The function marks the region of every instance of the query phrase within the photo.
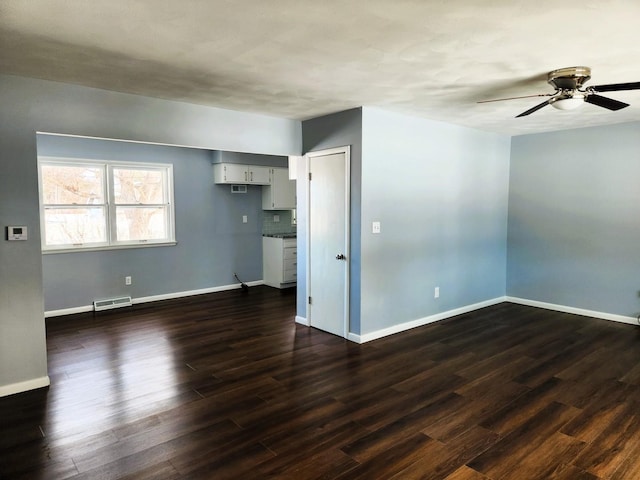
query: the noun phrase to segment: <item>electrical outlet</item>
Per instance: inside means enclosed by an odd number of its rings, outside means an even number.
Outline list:
[[[379,234],[381,231],[381,224],[379,221],[376,221],[372,222],[372,233],[375,234]]]
[[[435,299],[439,298],[440,294],[440,290],[439,287],[435,287],[434,290],[434,297]]]
[[[132,277],[130,276],[126,276],[125,279],[125,285],[131,285],[132,283]]]
[[[275,223],[279,223],[280,221],[280,216],[276,214],[277,215],[273,215],[273,222]]]

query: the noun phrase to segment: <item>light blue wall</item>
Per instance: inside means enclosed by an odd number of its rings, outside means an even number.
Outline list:
[[[640,254],[640,122],[613,126],[590,128],[516,137],[512,140],[508,243],[508,295],[565,306],[634,317],[640,312]]]
[[[351,291],[350,332],[362,335],[453,309],[504,296],[506,291],[506,244],[510,138],[365,107],[303,122],[303,152],[351,145]],[[299,245],[304,245],[306,184],[298,181]],[[306,285],[298,281],[298,316],[306,315]],[[371,222],[375,220],[382,222],[382,234],[371,235]],[[305,259],[299,258],[299,279],[305,278]],[[433,292],[435,285],[441,288],[441,298],[434,301]]]
[[[361,333],[365,334],[461,307],[504,296],[506,289],[506,244],[510,138],[451,125],[392,113],[374,108],[364,108],[362,122],[363,136],[362,152]],[[381,233],[376,235],[371,233],[371,221],[381,221]],[[435,286],[440,286],[440,299],[434,299]]]
[[[0,241],[0,394],[32,387],[47,377],[42,268],[39,223],[36,135],[38,131],[181,145],[207,149],[284,155],[299,154],[301,150],[301,124],[297,121],[238,112],[19,77],[0,75],[0,223],[3,228],[8,225],[26,225],[29,229],[29,240],[25,242]]]
[[[68,309],[90,305],[94,300],[126,295],[136,298],[204,289],[236,283],[234,272],[244,281],[262,280],[262,256],[261,233],[262,225],[261,186],[248,186],[247,194],[232,194],[228,185],[213,184],[212,153],[207,150],[71,137],[38,135],[38,154],[48,156],[123,161],[167,163],[173,164],[177,245],[151,248],[49,254],[43,255],[43,274],[45,301],[45,311]],[[132,275],[133,284],[125,287],[123,278]],[[242,223],[242,215],[247,215],[248,223]],[[261,160],[258,155],[251,155],[257,161]]]
[[[350,260],[350,319],[349,332],[360,333],[360,279],[361,263],[360,258],[361,192],[362,144],[362,109],[358,108],[305,121],[302,125],[304,153],[338,147],[350,146],[351,180],[351,192],[350,227],[351,231]],[[306,317],[306,301],[307,297],[306,274],[306,252],[302,246],[306,245],[306,226],[307,197],[308,181],[297,181],[297,219],[299,227],[297,236],[298,240],[298,257],[297,314],[302,317]]]

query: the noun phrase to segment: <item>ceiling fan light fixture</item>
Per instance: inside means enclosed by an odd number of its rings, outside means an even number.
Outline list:
[[[612,84],[607,84],[587,87],[583,86],[591,77],[591,68],[583,66],[576,66],[549,71],[547,82],[555,89],[554,93],[530,95],[489,100],[485,100],[477,103],[484,103],[524,98],[539,97],[547,97],[548,99],[519,114],[516,118],[525,117],[549,105],[559,110],[573,110],[579,108],[582,104],[587,103],[613,111],[628,107],[628,104],[599,94],[603,92],[609,92],[633,90],[640,90],[640,82],[632,82]]]
[[[574,95],[572,96],[563,96],[550,100],[550,104],[555,108],[561,110],[573,110],[578,108],[584,104],[585,99],[584,95]]]

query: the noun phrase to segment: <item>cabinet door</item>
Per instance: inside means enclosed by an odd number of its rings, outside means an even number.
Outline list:
[[[248,183],[248,173],[246,165],[232,164],[214,164],[214,171],[216,174],[216,183],[221,183],[244,184]],[[221,173],[221,175],[217,174]]]
[[[248,182],[252,184],[269,185],[270,181],[269,168],[262,166],[248,166]]]
[[[296,209],[296,184],[295,180],[290,180],[288,174],[288,169],[280,168],[274,168],[272,171],[271,198],[271,209],[282,210]]]

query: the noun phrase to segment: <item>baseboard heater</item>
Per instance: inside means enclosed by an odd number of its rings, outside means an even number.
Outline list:
[[[125,296],[108,299],[98,300],[93,301],[94,311],[100,311],[129,306],[133,305],[132,304],[132,300],[130,296]]]

